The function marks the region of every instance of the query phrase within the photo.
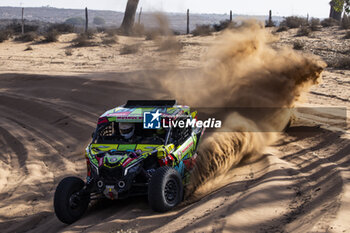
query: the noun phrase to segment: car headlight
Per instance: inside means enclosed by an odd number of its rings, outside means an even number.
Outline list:
[[[124,176],[128,175],[126,174],[131,174],[137,172],[138,168],[139,170],[140,164],[140,163],[137,164],[131,167],[126,168],[124,172]]]

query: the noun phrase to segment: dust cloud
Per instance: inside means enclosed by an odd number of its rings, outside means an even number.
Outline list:
[[[170,96],[175,98],[180,102],[195,107],[239,108],[227,114],[223,126],[226,132],[215,132],[208,135],[203,140],[198,152],[199,156],[186,192],[186,196],[195,196],[198,188],[207,192],[212,191],[211,182],[216,177],[224,174],[244,160],[257,160],[263,153],[265,148],[273,143],[279,136],[278,131],[282,131],[290,119],[292,113],[288,109],[292,107],[311,86],[319,82],[325,63],[312,56],[299,53],[289,48],[273,48],[272,43],[279,39],[255,22],[245,22],[241,27],[223,32],[217,39],[215,44],[211,47],[203,61],[203,66],[195,72],[190,71],[183,74],[173,73],[161,82],[162,87],[168,90]],[[265,114],[246,114],[239,111],[243,108],[272,108]]]

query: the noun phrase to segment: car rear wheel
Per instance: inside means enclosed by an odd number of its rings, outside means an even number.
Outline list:
[[[149,204],[154,211],[160,212],[164,212],[169,210],[173,208],[181,202],[183,195],[183,189],[182,180],[180,175],[175,169],[170,167],[165,166],[157,169],[152,175],[152,177],[148,187],[148,198]]]
[[[67,177],[62,180],[57,187],[55,192],[54,199],[54,207],[55,213],[59,220],[66,224],[70,224],[78,220],[85,212],[87,208],[90,201],[90,195],[79,195],[78,191],[81,191],[84,186],[84,181],[79,178],[75,177]]]

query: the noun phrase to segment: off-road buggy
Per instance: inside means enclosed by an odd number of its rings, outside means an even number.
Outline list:
[[[57,187],[54,197],[54,207],[56,215],[62,222],[69,224],[79,219],[87,209],[90,201],[97,198],[122,199],[132,196],[141,195],[148,195],[148,201],[150,206],[154,211],[163,212],[170,210],[183,200],[183,188],[187,184],[191,170],[194,165],[197,156],[196,152],[203,129],[196,126],[186,127],[161,127],[166,123],[187,119],[191,121],[196,121],[196,112],[191,113],[189,107],[176,105],[176,101],[128,101],[125,105],[110,110],[103,114],[98,120],[97,128],[92,135],[92,141],[86,148],[87,175],[86,182],[76,177],[68,177],[63,179]],[[132,139],[126,140],[121,137],[118,127],[120,122],[132,122],[135,126],[135,131]],[[153,120],[146,125],[146,114],[155,114]],[[158,125],[152,125],[152,121],[157,120],[158,116]]]

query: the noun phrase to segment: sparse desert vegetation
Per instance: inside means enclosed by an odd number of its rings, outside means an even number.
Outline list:
[[[1,29],[0,32],[0,43],[4,41],[9,39],[11,37],[12,33],[12,31],[7,29]]]
[[[127,44],[123,46],[120,51],[120,55],[134,54],[138,52],[140,47],[140,44],[131,44],[129,45]]]
[[[344,39],[350,39],[350,31],[347,31],[345,34]]]
[[[226,20],[222,20],[224,21],[220,21],[220,23],[216,24],[213,25],[214,30],[218,32],[219,31],[221,31],[227,29],[233,28],[237,26],[237,23],[234,21]]]
[[[324,27],[328,27],[337,26],[339,25],[339,21],[336,20],[332,18],[327,18],[321,21],[321,25]]]
[[[294,41],[293,44],[293,49],[298,50],[303,50],[305,45],[302,41],[298,40],[296,41]]]
[[[15,40],[21,42],[30,42],[34,41],[38,38],[38,34],[36,32],[32,31],[30,32],[29,32],[16,36]]]
[[[59,35],[58,31],[57,31],[53,29],[53,30],[48,31],[45,35],[44,37],[46,38],[42,41],[49,43],[52,42],[57,42],[58,40]]]
[[[299,28],[299,27],[307,25],[307,21],[306,18],[295,16],[288,16],[290,17],[286,17],[280,24],[282,26],[287,26],[289,28]]]
[[[136,24],[129,36],[123,35],[118,27],[96,20],[92,13],[93,25],[87,33],[83,32],[80,19],[71,19],[69,23],[47,23],[40,26],[27,25],[23,36],[17,21],[0,30],[1,96],[2,120],[0,124],[0,146],[8,149],[0,159],[4,164],[0,181],[7,183],[11,190],[2,192],[1,222],[7,232],[33,231],[37,232],[76,231],[113,232],[126,230],[144,232],[154,231],[165,232],[170,230],[187,232],[198,231],[203,232],[226,231],[291,232],[296,229],[318,232],[332,231],[343,232],[339,227],[343,223],[335,222],[336,214],[340,214],[341,199],[347,183],[342,174],[348,170],[349,144],[348,124],[343,131],[342,114],[349,115],[350,33],[345,21],[321,20],[312,17],[309,21],[301,17],[286,17],[280,26],[263,29],[264,19],[254,26],[254,30],[242,33],[245,22],[224,20],[192,27],[189,35],[177,33],[165,23],[163,28],[146,28],[142,23]],[[86,173],[83,142],[91,141],[92,127],[96,125],[96,118],[107,109],[123,103],[128,99],[181,98],[179,104],[185,103],[191,98],[185,98],[184,93],[197,98],[200,91],[206,99],[216,102],[218,93],[225,99],[239,88],[235,85],[227,85],[231,80],[240,82],[242,94],[237,96],[237,103],[244,102],[246,96],[245,89],[256,88],[266,90],[264,97],[273,99],[273,103],[278,103],[279,95],[275,98],[275,92],[290,95],[300,75],[309,77],[309,72],[319,74],[324,67],[323,82],[314,86],[300,105],[308,109],[305,115],[298,116],[297,120],[287,132],[281,133],[279,142],[261,158],[230,170],[229,184],[188,206],[181,206],[165,214],[151,212],[143,198],[112,204],[107,211],[91,211],[74,225],[65,225],[58,222],[52,210],[52,199],[55,186],[59,179],[68,173],[83,177]],[[211,86],[216,87],[221,80],[222,87],[228,86],[227,91],[218,90],[210,93]],[[259,216],[252,225],[238,219],[253,221],[251,216]],[[276,76],[281,82],[269,82],[269,76]],[[339,115],[332,115],[335,106],[340,106]],[[326,124],[330,121],[335,125],[334,129]],[[334,108],[326,113],[324,109],[329,106]],[[283,82],[292,85],[281,85],[286,88],[278,88]],[[204,87],[202,80],[210,80]],[[258,82],[248,82],[251,77]],[[97,219],[95,223],[90,223],[90,219]],[[233,33],[224,33],[231,28]],[[253,92],[253,98],[260,96]],[[256,71],[255,66],[262,67]]]
[[[284,25],[280,25],[277,29],[276,32],[282,32],[287,31],[290,29],[288,27]]]
[[[299,28],[297,32],[297,36],[309,36],[311,32],[310,28],[306,26],[303,26]]]
[[[310,21],[310,27],[311,31],[317,31],[321,30],[321,24],[320,19],[316,18],[312,18]]]
[[[195,29],[192,31],[192,35],[195,36],[206,36],[211,35],[211,34],[213,31],[212,26],[210,25],[197,25]]]

